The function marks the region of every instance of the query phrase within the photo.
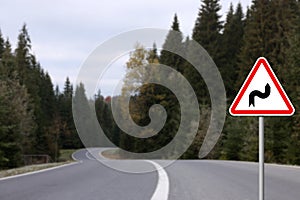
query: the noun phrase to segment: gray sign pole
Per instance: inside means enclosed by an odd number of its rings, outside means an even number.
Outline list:
[[[260,116],[259,119],[259,200],[264,200],[264,117]]]

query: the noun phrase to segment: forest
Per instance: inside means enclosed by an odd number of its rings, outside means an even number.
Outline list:
[[[20,29],[16,48],[12,49],[9,39],[5,39],[0,31],[0,169],[12,168],[24,165],[24,155],[39,154],[45,154],[50,156],[53,163],[59,159],[59,149],[76,149],[84,147],[77,133],[72,114],[72,97],[81,96],[91,106],[95,106],[98,120],[108,138],[117,146],[123,149],[134,152],[150,152],[160,148],[169,143],[176,133],[180,122],[180,107],[175,95],[164,87],[153,84],[144,85],[132,95],[130,105],[130,112],[134,121],[139,125],[143,126],[149,123],[148,111],[152,104],[162,104],[169,115],[164,126],[157,136],[146,139],[139,139],[127,135],[115,123],[111,110],[111,99],[121,99],[124,94],[130,92],[130,85],[136,78],[131,76],[134,71],[142,69],[149,64],[163,64],[171,67],[182,74],[190,83],[194,90],[198,100],[202,116],[196,136],[192,144],[180,158],[185,159],[198,159],[198,153],[207,130],[210,117],[210,110],[211,104],[207,88],[200,74],[183,58],[164,49],[177,48],[191,56],[195,56],[188,45],[192,39],[202,45],[213,59],[218,67],[224,82],[227,98],[227,107],[230,105],[257,58],[263,56],[267,58],[295,107],[296,111],[292,117],[265,117],[265,162],[288,164],[300,164],[300,116],[298,111],[300,103],[300,32],[300,3],[296,0],[253,0],[252,4],[244,14],[242,4],[231,5],[223,22],[220,13],[221,6],[219,0],[202,0],[191,36],[184,37],[180,29],[180,16],[174,15],[169,34],[166,37],[162,50],[158,50],[155,43],[152,49],[147,49],[141,44],[136,44],[135,48],[126,64],[127,72],[121,96],[107,97],[102,96],[100,91],[90,99],[86,96],[83,84],[74,86],[67,76],[63,89],[53,85],[49,74],[42,67],[31,50],[31,40],[26,25]],[[254,161],[258,161],[258,119],[254,117],[231,117],[228,112],[220,140],[207,158],[216,159]],[[171,34],[176,31],[181,34]]]

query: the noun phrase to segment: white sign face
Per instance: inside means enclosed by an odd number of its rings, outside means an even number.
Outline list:
[[[293,115],[295,110],[289,99],[286,94],[273,71],[268,62],[265,58],[261,57],[256,62],[234,101],[233,102],[229,110],[230,114],[236,116],[288,116]]]

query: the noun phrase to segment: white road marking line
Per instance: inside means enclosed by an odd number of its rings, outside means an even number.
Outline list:
[[[163,168],[162,166],[161,166],[157,163],[153,161],[147,160],[146,161],[154,165],[158,173],[158,182],[154,193],[151,198],[151,200],[168,200],[169,192],[169,180],[168,176],[166,172]]]
[[[96,160],[94,157],[92,157],[90,155],[94,156],[91,153],[89,153],[89,150],[87,150],[85,154],[86,156],[89,160]],[[89,154],[91,154],[89,155]]]
[[[155,167],[155,168],[158,174],[158,180],[156,188],[154,193],[151,198],[151,200],[168,200],[169,192],[169,178],[166,171],[165,172],[164,168],[157,163],[153,161],[149,160],[143,160],[150,163]],[[100,149],[98,155],[99,153],[100,158],[102,158],[105,160],[110,160],[102,155],[102,153],[103,151],[109,149],[107,148],[105,149]]]
[[[284,168],[299,169],[300,169],[300,166],[294,165],[286,165],[280,164],[270,163],[266,163],[266,166],[279,167]]]
[[[71,156],[74,161],[78,161],[74,163],[65,164],[60,166],[52,167],[44,169],[31,172],[29,172],[21,174],[11,176],[0,178],[0,181],[16,178],[20,177],[25,176],[36,174],[49,171],[57,169],[64,167],[71,166],[77,164],[79,164],[83,162],[82,160],[78,160],[74,155],[75,153],[79,151],[79,150],[75,152],[71,155]]]
[[[79,164],[79,162],[75,162],[75,163],[66,164],[59,166],[48,168],[36,171],[30,172],[25,173],[12,176],[11,176],[0,178],[0,181],[16,178],[26,176],[40,173],[49,171],[54,170],[56,169],[65,167],[77,164]]]

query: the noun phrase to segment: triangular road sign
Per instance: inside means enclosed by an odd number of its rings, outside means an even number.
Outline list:
[[[294,114],[295,110],[292,104],[289,99],[278,80],[267,60],[263,56],[256,61],[256,62],[241,88],[237,96],[230,107],[229,111],[231,115],[236,116],[289,116]]]

